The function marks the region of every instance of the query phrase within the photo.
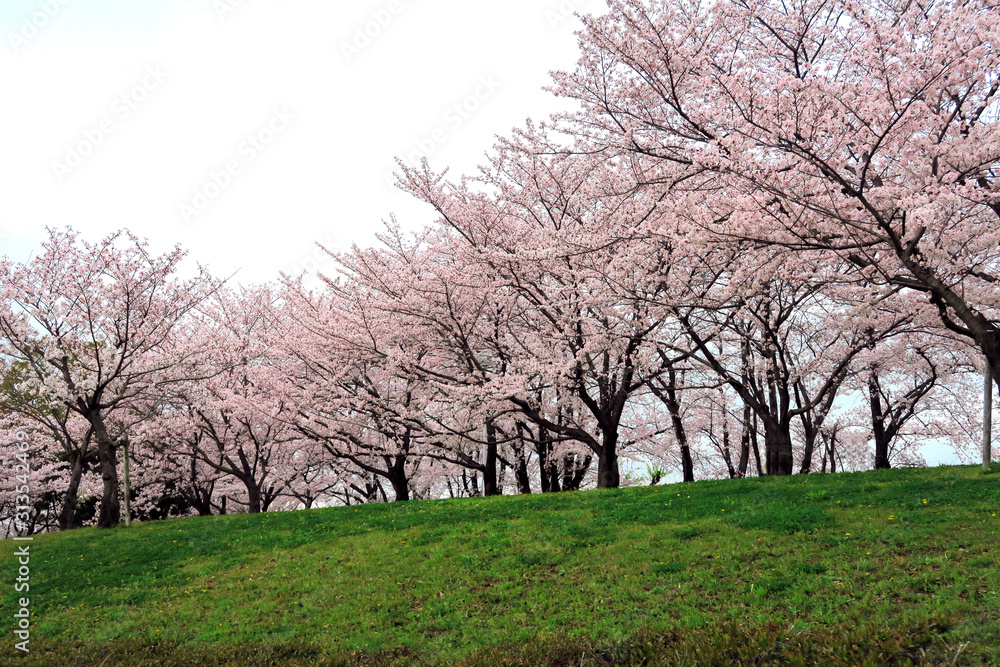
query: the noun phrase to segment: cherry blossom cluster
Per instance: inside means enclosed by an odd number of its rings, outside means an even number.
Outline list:
[[[0,420],[33,434],[37,530],[116,524],[121,516],[123,457],[131,463],[130,495],[139,519],[458,496],[548,492],[717,477],[785,475],[922,464],[925,444],[949,444],[960,458],[975,456],[984,363],[1000,382],[1000,103],[1000,9],[982,0],[933,4],[828,0],[679,0],[610,0],[607,14],[585,18],[576,70],[554,73],[553,94],[576,101],[577,111],[526,124],[498,141],[477,172],[455,178],[428,165],[400,162],[397,186],[436,212],[436,223],[414,231],[391,219],[375,246],[333,253],[320,286],[300,274],[258,287],[226,284],[202,269],[180,278],[181,249],[157,256],[127,231],[91,244],[72,230],[52,230],[42,252],[24,264],[0,259]],[[13,490],[0,485],[0,518],[9,519]],[[0,457],[13,453],[7,436],[0,438]]]

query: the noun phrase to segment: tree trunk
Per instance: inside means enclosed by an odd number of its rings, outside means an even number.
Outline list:
[[[273,483],[269,483],[267,488],[262,491],[262,502],[261,504],[262,512],[267,512],[275,500],[279,497],[279,493],[275,491]]]
[[[592,457],[588,454],[582,461],[578,460],[577,455],[573,454],[566,454],[563,460],[562,490],[567,491],[578,491],[592,463]]]
[[[518,489],[518,493],[526,495],[532,493],[527,465],[527,458],[525,454],[524,440],[521,440],[513,447],[515,456],[514,467],[515,478]]]
[[[539,425],[538,430],[539,437],[536,449],[539,459],[540,485],[542,493],[560,492],[558,467],[553,455],[553,446],[548,429]]]
[[[212,516],[212,498],[215,482],[208,482],[206,486],[200,486],[198,482],[197,465],[197,458],[191,457],[189,463],[189,470],[194,499],[194,504],[200,516]]]
[[[98,413],[89,415],[89,420],[93,428],[95,439],[97,443],[103,486],[103,493],[99,509],[99,515],[97,524],[99,528],[111,528],[117,525],[121,519],[121,509],[119,493],[119,480],[117,471],[116,448],[107,430],[101,415]]]
[[[681,456],[683,479],[684,482],[694,482],[693,462],[689,447],[686,443],[681,446]]]
[[[395,497],[393,501],[400,502],[410,501],[410,496],[409,487],[405,469],[405,456],[397,456],[393,464],[389,469],[389,480],[392,486]]]
[[[772,419],[766,419],[765,424],[765,444],[766,466],[767,476],[785,476],[793,474],[794,469],[791,438],[787,426],[783,425]]]
[[[815,449],[815,445],[817,434],[817,429],[808,423],[804,425],[804,443],[803,458],[800,465],[800,474],[808,474],[811,469],[811,464]]]
[[[723,417],[723,439],[722,452],[724,461],[727,467],[728,474],[731,479],[737,477],[737,473],[732,463],[730,444],[730,435],[728,429],[728,423]]]
[[[69,530],[74,527],[76,508],[79,498],[79,489],[82,478],[84,452],[73,451],[69,454],[70,464],[70,477],[68,487],[63,497],[63,505],[58,520],[58,527],[60,531]]]
[[[126,436],[119,441],[122,447],[123,453],[124,493],[125,521],[126,528],[130,526],[132,521],[131,512],[131,486],[130,463],[129,442]]]
[[[620,488],[620,477],[617,448],[616,435],[606,433],[601,448],[598,459],[598,489]]]
[[[253,514],[262,513],[262,502],[260,489],[254,480],[250,479],[244,479],[243,481],[247,489],[249,505],[248,509],[249,513]]]
[[[693,464],[685,428],[682,419],[678,394],[676,373],[671,365],[668,374],[668,380],[663,387],[664,392],[659,395],[661,399],[666,405],[670,414],[675,436],[680,449],[683,475],[683,482],[694,482]]]
[[[393,488],[395,502],[404,502],[410,500],[410,496],[408,482],[404,477],[400,479],[395,475],[389,480]]]
[[[758,476],[763,476],[764,472],[759,446],[758,437],[758,418],[755,412],[753,419],[753,428],[750,433],[752,449],[756,465]]]
[[[875,460],[874,467],[876,470],[883,469],[890,469],[891,465],[888,452],[889,448],[889,442],[883,437],[876,436],[875,441]]]
[[[737,476],[744,479],[747,475],[747,471],[749,463],[751,432],[752,427],[751,416],[751,411],[749,406],[745,404],[743,414],[743,428],[740,443],[740,455],[737,468]]]
[[[883,409],[881,402],[881,393],[877,374],[874,369],[870,372],[868,384],[870,407],[875,445],[875,470],[891,468],[889,457],[889,438],[886,432]]]
[[[484,496],[492,496],[499,495],[497,476],[497,448],[496,429],[492,422],[488,422],[485,427],[486,431],[486,452],[484,469],[483,474],[483,482]]]
[[[667,396],[669,397],[668,408],[670,413],[675,436],[680,448],[683,476],[683,482],[694,482],[693,463],[687,438],[686,433],[680,413],[680,407],[676,397],[676,392],[672,386],[668,386],[667,391]]]

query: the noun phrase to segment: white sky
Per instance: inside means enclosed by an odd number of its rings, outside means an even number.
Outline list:
[[[602,0],[509,0],[503,3],[452,0],[147,0],[4,0],[0,5],[0,87],[4,94],[0,132],[0,253],[22,261],[37,250],[46,226],[72,225],[92,240],[126,226],[162,250],[178,243],[219,275],[237,274],[242,282],[272,280],[280,272],[315,266],[315,241],[341,248],[352,242],[367,244],[392,212],[408,227],[430,222],[432,213],[387,184],[397,156],[407,158],[422,145],[432,144],[431,167],[472,172],[498,136],[531,118],[540,119],[566,105],[541,90],[553,69],[572,69],[577,57],[573,12],[603,11]],[[385,26],[349,59],[344,45],[356,46],[357,30],[380,16]],[[240,171],[216,192],[211,178],[231,161]],[[204,210],[193,216],[196,189],[216,195]],[[453,107],[465,101],[470,109],[460,114]]]

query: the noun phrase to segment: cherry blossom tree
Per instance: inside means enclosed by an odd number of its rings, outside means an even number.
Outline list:
[[[58,529],[65,530],[74,527],[80,486],[84,476],[97,462],[96,451],[92,446],[92,429],[88,422],[78,414],[59,404],[52,405],[33,393],[26,394],[17,388],[24,380],[23,364],[9,365],[0,384],[0,410],[21,419],[24,427],[33,431],[40,431],[46,439],[59,445],[60,451],[46,458],[48,463],[65,462],[68,475],[61,507],[58,513]],[[5,365],[0,360],[0,370]]]
[[[874,468],[883,469],[901,462],[912,464],[921,460],[917,452],[921,444],[932,442],[951,445],[960,456],[976,444],[981,415],[975,389],[981,382],[978,371],[977,352],[962,339],[939,326],[928,330],[911,332],[884,342],[865,355],[856,376],[850,382],[854,393],[850,398],[854,408],[841,412],[856,429],[868,434],[874,449]]]
[[[211,358],[202,361],[203,375],[193,380],[172,385],[168,400],[160,411],[161,429],[147,433],[183,459],[203,464],[218,475],[237,479],[246,491],[236,502],[244,504],[251,514],[266,511],[285,491],[301,468],[310,464],[300,456],[306,449],[300,436],[279,416],[286,408],[284,397],[270,389],[280,359],[274,352],[282,343],[288,327],[277,304],[278,298],[269,286],[236,288],[222,288],[199,304],[188,335],[193,338],[211,340]],[[202,485],[200,506],[206,509],[208,488]]]
[[[436,223],[410,234],[391,220],[376,246],[332,254],[336,271],[314,292],[290,277],[282,285],[223,289],[204,270],[180,279],[181,249],[158,255],[126,230],[89,244],[71,229],[50,231],[41,253],[24,263],[0,260],[0,456],[18,456],[11,429],[32,435],[32,482],[44,491],[28,518],[30,531],[73,527],[100,470],[100,527],[119,522],[119,448],[131,441],[135,497],[141,518],[275,509],[432,497],[544,492],[637,483],[636,470],[647,464],[653,484],[671,468],[686,482],[701,476],[788,475],[919,463],[921,443],[950,441],[961,454],[973,445],[975,371],[983,356],[1000,386],[1000,9],[985,0],[931,4],[835,0],[608,0],[608,14],[584,17],[577,68],[555,74],[553,92],[580,105],[544,124],[528,123],[497,143],[480,169],[464,177],[401,164],[399,187],[436,212]],[[13,526],[20,486],[0,487],[0,516]]]
[[[138,520],[157,519],[188,514],[203,516],[228,513],[226,499],[244,494],[238,481],[223,474],[197,457],[197,445],[188,446],[182,441],[186,437],[197,439],[202,436],[196,431],[176,431],[164,430],[163,426],[190,428],[189,423],[153,418],[143,425],[133,440],[130,454],[134,459],[133,469],[135,473],[132,484],[135,495],[134,506]]]
[[[940,362],[932,357],[926,348],[920,346],[903,348],[885,345],[894,356],[880,363],[875,361],[869,365],[867,375],[867,388],[875,450],[874,469],[885,469],[891,467],[893,444],[921,408],[924,399],[936,386],[941,376]]]
[[[342,465],[348,464],[363,481],[354,482],[351,492],[344,489],[344,499],[374,499],[380,488],[377,478],[390,485],[395,501],[405,501],[411,498],[411,477],[420,464],[424,389],[415,379],[399,371],[395,358],[411,339],[402,335],[384,311],[369,306],[363,294],[330,281],[328,292],[311,292],[294,281],[286,285],[287,310],[295,328],[285,347],[281,390],[289,402],[282,415],[305,439],[319,443],[324,451]]]
[[[91,497],[99,491],[96,476],[82,473],[77,477],[67,456],[64,432],[50,428],[38,420],[15,412],[0,418],[0,458],[10,474],[0,481],[0,522],[4,527],[6,535],[30,535],[35,533],[72,528],[87,522],[90,518],[77,511],[81,497]]]
[[[102,528],[116,525],[120,518],[119,477],[117,467],[117,450],[127,428],[143,418],[135,413],[136,405],[169,383],[191,374],[185,366],[194,353],[181,350],[175,340],[175,328],[212,288],[212,281],[204,272],[184,281],[175,275],[184,254],[179,248],[160,256],[152,255],[147,244],[128,232],[117,232],[94,244],[80,239],[75,231],[50,229],[41,253],[21,264],[4,261],[0,270],[0,354],[20,365],[23,378],[15,388],[24,396],[34,396],[46,406],[56,405],[87,420],[97,450],[104,487],[98,523]]]
[[[656,207],[643,196],[628,196],[619,166],[599,156],[582,156],[559,150],[548,137],[546,129],[530,126],[499,147],[489,166],[476,178],[453,183],[427,169],[403,168],[401,187],[437,210],[458,263],[449,269],[464,287],[475,275],[480,291],[507,299],[494,309],[504,322],[500,335],[485,329],[478,338],[468,335],[454,341],[462,358],[473,359],[485,349],[503,366],[502,376],[473,364],[467,376],[449,380],[478,387],[494,401],[505,401],[519,411],[524,419],[561,438],[579,441],[591,450],[598,463],[597,484],[603,489],[620,484],[619,461],[623,414],[651,377],[666,371],[651,342],[664,320],[648,306],[657,291],[664,292],[671,286],[663,280],[649,281],[645,270],[650,250],[634,240],[634,230]],[[556,389],[584,409],[572,413],[593,423],[563,423],[552,419],[534,398]],[[621,300],[619,283],[641,282],[647,300]],[[459,319],[440,308],[446,321]]]
[[[556,74],[554,92],[581,102],[580,112],[566,116],[566,129],[594,149],[641,157],[650,165],[645,182],[690,225],[726,236],[804,252],[803,262],[827,261],[888,291],[899,288],[916,291],[936,308],[941,324],[972,341],[987,359],[1000,383],[1000,332],[997,283],[1000,278],[1000,214],[998,96],[1000,92],[1000,10],[990,2],[895,3],[806,0],[787,2],[611,0],[609,14],[587,18],[579,42],[583,53],[575,72]]]

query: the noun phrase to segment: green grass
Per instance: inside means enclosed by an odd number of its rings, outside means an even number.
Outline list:
[[[0,664],[41,665],[515,664],[519,665],[708,664],[901,664],[999,665],[1000,649],[1000,477],[969,466],[725,481],[575,493],[406,503],[281,513],[169,520],[106,531],[90,529],[37,537],[31,547],[32,653],[18,656],[11,635],[0,649]],[[9,620],[16,601],[14,543],[0,544],[0,568],[7,580],[0,613]]]

